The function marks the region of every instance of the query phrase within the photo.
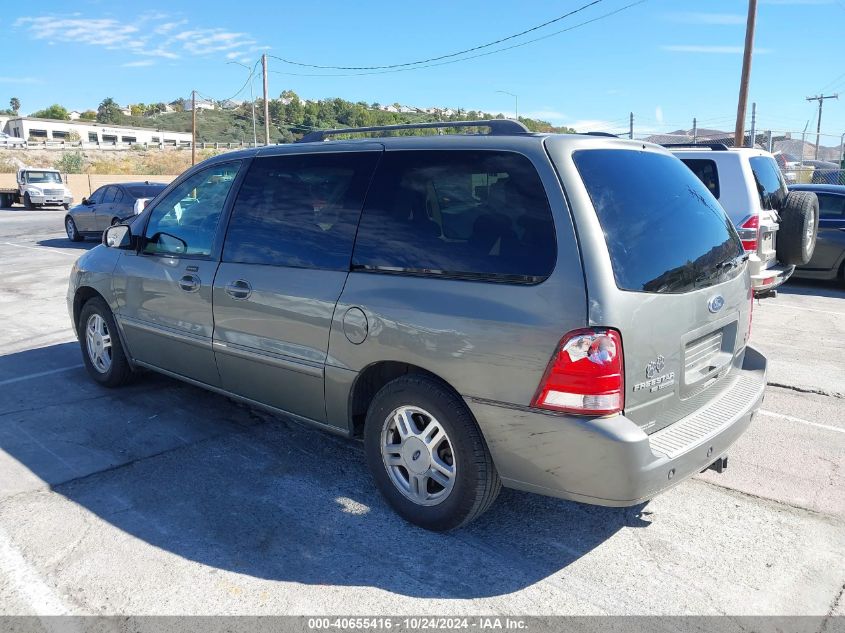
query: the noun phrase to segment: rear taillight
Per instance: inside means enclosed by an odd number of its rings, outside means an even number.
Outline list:
[[[563,338],[546,371],[532,405],[539,408],[585,415],[607,415],[622,412],[624,404],[623,353],[621,336],[616,331],[603,328],[591,328],[572,331]]]
[[[743,247],[745,251],[756,252],[758,247],[759,227],[759,215],[754,215],[749,218],[739,227],[738,231]]]

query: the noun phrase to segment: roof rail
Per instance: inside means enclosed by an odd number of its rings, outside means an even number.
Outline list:
[[[421,129],[459,127],[486,127],[490,129],[489,135],[518,135],[531,133],[529,129],[519,121],[507,119],[493,119],[491,120],[461,121],[441,122],[432,122],[351,128],[344,128],[315,130],[304,135],[297,143],[316,142],[324,141],[329,136],[344,134],[402,130],[409,129]]]
[[[605,137],[620,138],[620,135],[618,135],[606,132],[596,131],[591,131],[589,132],[583,132],[577,134],[584,135],[596,136]]]
[[[663,143],[662,146],[668,148],[708,148],[714,151],[726,151],[730,148],[724,143],[712,142],[714,143]]]

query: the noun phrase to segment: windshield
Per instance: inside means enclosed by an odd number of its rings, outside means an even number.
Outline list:
[[[739,275],[744,253],[740,240],[729,218],[705,185],[679,160],[672,156],[653,152],[613,149],[578,150],[573,157],[601,224],[609,252],[617,286],[621,289],[659,293],[682,293],[716,284]]]
[[[128,193],[134,198],[153,198],[164,189],[167,185],[159,184],[151,184],[149,185],[140,185],[127,187]]]
[[[62,179],[59,172],[47,171],[29,171],[25,173],[25,181],[32,184],[39,183],[62,183]]]

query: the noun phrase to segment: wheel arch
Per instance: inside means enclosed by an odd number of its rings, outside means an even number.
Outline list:
[[[397,361],[377,361],[367,366],[360,371],[353,382],[349,394],[349,427],[353,436],[358,437],[362,436],[367,411],[375,395],[387,384],[393,380],[402,376],[414,374],[427,376],[437,381],[461,398],[457,390],[439,375],[420,366],[405,362]]]
[[[78,332],[79,324],[79,319],[83,306],[91,299],[97,297],[103,300],[108,306],[108,303],[103,295],[94,288],[90,286],[80,286],[75,291],[73,305],[73,321],[74,327]]]

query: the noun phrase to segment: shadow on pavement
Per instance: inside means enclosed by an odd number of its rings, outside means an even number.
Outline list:
[[[493,508],[468,528],[445,534],[430,533],[407,524],[392,512],[373,487],[360,443],[329,435],[280,418],[265,416],[217,395],[149,373],[122,390],[107,390],[93,383],[79,367],[79,346],[69,343],[0,357],[0,473],[8,473],[9,456],[20,474],[52,484],[52,490],[123,531],[171,554],[210,566],[260,578],[323,585],[370,586],[413,597],[468,598],[502,595],[523,589],[563,569],[598,546],[622,528],[649,526],[643,506],[625,509],[600,508],[505,490]],[[16,493],[13,483],[0,483],[0,496]],[[27,374],[61,370],[29,380]]]
[[[51,238],[37,241],[36,245],[53,248],[60,248],[76,250],[90,250],[100,244],[100,240],[92,238],[88,238],[80,242],[73,242],[67,238]]]
[[[778,288],[778,293],[787,295],[816,296],[832,298],[845,298],[845,284],[840,280],[827,280],[801,279],[793,278]]]

